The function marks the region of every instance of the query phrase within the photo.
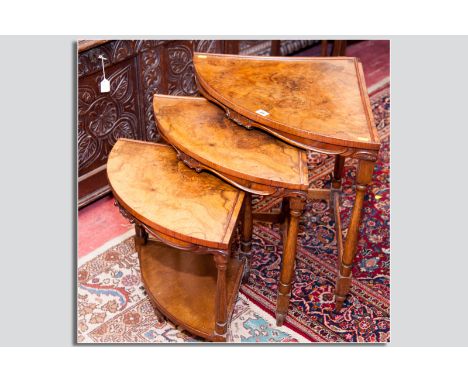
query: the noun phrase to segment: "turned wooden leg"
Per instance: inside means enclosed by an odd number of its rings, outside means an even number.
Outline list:
[[[340,155],[336,155],[335,158],[335,162],[332,181],[332,189],[341,189],[342,178],[344,170],[344,167],[345,157],[344,157]]]
[[[248,281],[250,272],[251,254],[250,254],[252,246],[253,219],[252,208],[252,195],[246,192],[244,199],[244,205],[243,220],[241,238],[241,251],[245,259],[246,259],[243,277],[243,281],[246,282]]]
[[[148,238],[148,234],[142,225],[135,223],[135,243],[136,249],[138,253],[140,263],[141,265],[140,248],[140,247],[146,245],[147,243]],[[156,318],[159,323],[161,323],[165,322],[165,318],[163,314],[160,312],[151,299],[150,300],[151,304],[153,308]]]
[[[332,51],[331,56],[344,56],[346,55],[346,51],[347,41],[345,40],[334,40],[333,43],[333,47]]]
[[[144,227],[139,224],[135,224],[135,232],[136,234],[135,239],[135,243],[138,251],[138,247],[142,245],[146,245],[148,237],[148,235]]]
[[[280,278],[278,285],[278,290],[276,312],[276,321],[278,326],[282,325],[287,314],[292,284],[294,273],[296,252],[299,221],[303,211],[305,203],[303,199],[295,197],[289,198],[289,224],[288,224],[286,237],[283,241],[283,254]]]
[[[224,342],[226,341],[227,325],[228,316],[227,311],[227,293],[226,276],[227,264],[229,259],[229,255],[214,254],[214,259],[217,269],[217,284],[215,308],[216,312],[215,313],[215,341]]]
[[[367,186],[371,181],[375,163],[367,160],[360,160],[358,165],[356,177],[356,196],[353,208],[343,251],[343,256],[338,259],[339,272],[336,284],[335,297],[335,310],[340,310],[346,297],[349,292],[351,284],[352,270],[359,234],[359,228],[364,199]]]
[[[332,215],[335,213],[334,208],[334,194],[341,192],[342,183],[342,179],[344,168],[345,157],[336,154],[335,158],[335,162],[330,191],[329,208]]]
[[[328,40],[322,40],[321,43],[321,56],[325,57],[328,56]]]
[[[280,230],[282,234],[282,239],[283,243],[285,242],[289,225],[289,216],[290,212],[289,205],[289,200],[285,198],[282,201],[282,203],[280,215]]]

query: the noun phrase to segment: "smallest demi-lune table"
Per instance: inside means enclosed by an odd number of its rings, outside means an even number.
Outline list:
[[[177,150],[179,159],[198,172],[205,170],[215,174],[240,189],[246,192],[244,201],[243,224],[241,232],[241,251],[248,257],[247,265],[249,270],[253,219],[282,222],[283,248],[281,270],[278,282],[278,291],[276,311],[277,324],[282,325],[287,314],[294,272],[299,220],[309,192],[308,175],[306,152],[260,131],[247,131],[224,116],[223,110],[204,98],[158,95],[153,98],[155,117],[160,135]],[[280,215],[268,214],[252,216],[251,194],[257,195],[272,196],[285,199]]]
[[[110,153],[107,164],[108,179],[114,195],[123,215],[136,224],[136,247],[139,257],[142,279],[149,296],[155,306],[156,316],[164,316],[194,334],[212,341],[226,341],[229,322],[237,296],[242,277],[244,265],[242,261],[231,257],[231,243],[244,199],[244,192],[207,173],[196,174],[177,159],[176,152],[168,145],[124,139],[119,139]],[[157,240],[148,240],[148,233]]]

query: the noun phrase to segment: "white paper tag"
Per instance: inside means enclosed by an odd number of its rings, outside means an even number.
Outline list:
[[[100,89],[101,93],[105,93],[110,92],[110,81],[107,79],[105,78],[101,81],[100,85]]]
[[[266,111],[262,109],[259,109],[255,112],[258,114],[265,117],[266,116],[270,114]]]

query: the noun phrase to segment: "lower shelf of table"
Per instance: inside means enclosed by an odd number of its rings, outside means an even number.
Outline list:
[[[195,254],[168,247],[161,243],[149,240],[146,245],[141,246],[139,252],[142,278],[147,292],[158,310],[170,320],[186,329],[192,333],[210,340],[214,340],[215,316],[215,301],[217,282],[217,271],[212,254]],[[230,317],[236,300],[243,272],[243,263],[231,257],[227,271],[227,291],[228,317]]]

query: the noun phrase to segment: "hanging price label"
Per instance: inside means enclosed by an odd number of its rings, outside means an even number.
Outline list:
[[[111,92],[110,91],[110,81],[106,78],[102,80],[100,84],[100,89],[101,93]]]
[[[100,89],[101,93],[105,93],[110,92],[110,82],[106,77],[105,73],[105,69],[104,60],[108,60],[102,55],[99,55],[98,58],[101,59],[102,65],[103,75],[103,79],[100,84]]]

